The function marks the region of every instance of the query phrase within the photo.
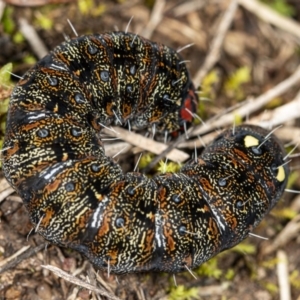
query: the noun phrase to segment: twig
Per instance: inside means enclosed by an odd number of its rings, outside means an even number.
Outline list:
[[[82,287],[106,297],[112,300],[121,300],[121,299],[107,292],[88,283],[64,271],[54,266],[50,265],[42,265],[42,267],[48,270],[49,270],[58,276],[62,278],[67,281]]]
[[[300,24],[296,22],[289,18],[283,16],[278,13],[262,3],[259,2],[255,0],[238,0],[239,4],[243,6],[248,10],[264,21],[269,23],[293,35],[299,39],[300,39]]]
[[[180,17],[185,15],[196,11],[201,9],[206,3],[206,1],[204,0],[194,0],[190,1],[184,2],[174,8],[173,11],[175,17]]]
[[[1,178],[0,181],[0,192],[1,192],[10,187],[11,187],[7,180],[5,178]]]
[[[275,251],[282,246],[286,245],[288,242],[294,238],[298,237],[300,232],[300,215],[298,215],[289,222],[284,228],[276,237],[272,244],[263,249],[263,255],[267,255]]]
[[[19,24],[20,30],[24,36],[31,46],[32,49],[39,59],[43,58],[49,51],[47,49],[43,42],[38,35],[35,29],[28,23],[26,19],[22,18],[19,19]]]
[[[146,26],[140,34],[146,38],[151,38],[153,32],[157,26],[161,21],[163,17],[163,11],[165,7],[166,1],[164,0],[156,0],[153,8],[152,11],[150,19]]]
[[[127,153],[130,149],[131,148],[129,143],[122,142],[118,142],[118,143],[109,144],[105,144],[104,146],[105,152],[106,155],[111,157],[115,155],[120,152],[120,151],[126,147],[126,151]],[[1,193],[0,195],[1,197]]]
[[[0,21],[1,21],[5,7],[6,3],[5,5],[5,2],[0,0]]]
[[[277,273],[279,286],[280,294],[280,300],[291,300],[291,292],[289,280],[288,265],[288,260],[287,256],[285,252],[281,250],[280,249],[277,253],[277,261],[278,259],[277,268]]]
[[[118,132],[118,137],[123,140],[126,141],[131,144],[139,147],[158,155],[168,148],[167,144],[160,143],[149,138],[144,137],[136,133],[132,132],[130,132],[122,128],[113,128],[114,130]],[[175,149],[174,149],[169,153],[167,154],[167,158],[170,160],[177,162],[182,162],[188,159],[189,155],[182,151]],[[103,132],[108,135],[113,136],[116,134],[113,131],[105,129],[103,129]]]
[[[225,35],[229,28],[230,24],[231,24],[236,10],[238,5],[237,4],[237,0],[232,0],[223,16],[218,28],[217,34],[213,40],[212,43],[211,50],[210,50],[208,55],[205,60],[203,65],[200,69],[196,74],[193,80],[196,86],[200,85],[203,79],[207,73],[214,65],[218,60],[220,56],[221,47],[223,43]]]
[[[9,269],[13,268],[23,261],[24,260],[28,258],[42,250],[45,246],[44,242],[43,244],[40,245],[34,248],[33,248],[29,246],[25,246],[11,256],[0,262],[0,274],[8,270]]]
[[[240,117],[245,117],[254,112],[258,110],[264,106],[274,98],[279,96],[285,92],[294,85],[300,81],[300,67],[298,67],[294,73],[289,77],[285,80],[281,82],[270,90],[256,98],[245,102],[245,105],[239,108],[235,111],[231,113],[224,115],[217,120],[212,121],[214,122],[207,121],[205,126],[201,125],[193,131],[193,135],[196,136],[205,132],[211,131],[216,128],[223,127],[228,125],[233,124],[236,114]]]
[[[298,195],[293,201],[291,204],[290,209],[295,212],[300,213],[300,195]]]
[[[0,262],[0,267],[7,264],[19,256],[23,253],[29,248],[30,248],[30,245],[26,246],[23,247],[15,253],[9,257]]]
[[[223,296],[226,290],[228,290],[232,283],[224,281],[222,284],[218,285],[204,286],[199,289],[198,294],[199,297],[209,297],[209,298],[214,295],[218,295]]]
[[[257,124],[265,128],[272,128],[279,125],[295,119],[300,117],[300,95],[296,95],[298,96],[290,102],[272,110],[263,113],[264,120],[262,120],[258,117],[253,118],[248,122],[251,123]]]
[[[196,30],[187,25],[179,19],[179,20],[172,18],[164,17],[163,21],[161,22],[161,26],[158,27],[157,30],[158,31],[169,38],[173,39],[176,43],[179,39],[181,45],[184,44],[185,40],[183,39],[185,39],[189,42],[193,42],[198,48],[204,51],[207,51],[206,46],[206,35],[203,30]],[[176,33],[178,33],[177,35],[176,37]]]
[[[185,135],[181,135],[167,147],[166,148],[164,151],[160,152],[157,156],[153,158],[149,164],[143,169],[143,173],[147,174],[162,158],[167,157],[168,157],[170,153],[176,150],[178,151],[180,150],[174,149],[185,139]],[[183,162],[178,160],[177,160],[174,162]],[[189,159],[189,156],[188,157]]]
[[[10,187],[6,189],[1,192],[0,193],[0,204],[5,198],[6,200],[6,197],[10,195],[16,191],[12,188]]]

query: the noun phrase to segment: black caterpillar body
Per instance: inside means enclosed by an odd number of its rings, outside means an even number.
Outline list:
[[[123,173],[119,165],[105,155],[99,134],[102,128],[114,122],[141,128],[154,124],[158,131],[168,133],[179,132],[191,119],[197,103],[197,97],[185,65],[176,51],[129,33],[116,32],[98,35],[83,36],[61,44],[25,74],[12,93],[8,115],[6,135],[3,153],[3,167],[6,178],[21,196],[39,233],[52,243],[71,248],[83,253],[96,266],[117,273],[151,271],[177,272],[196,267],[218,253],[235,245],[246,237],[280,198],[284,190],[288,175],[288,168],[284,162],[284,151],[276,138],[265,130],[254,126],[241,126],[223,133],[198,158],[187,163],[179,173],[161,175],[151,179],[140,173]]]

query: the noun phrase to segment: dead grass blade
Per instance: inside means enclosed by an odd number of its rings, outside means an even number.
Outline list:
[[[106,291],[92,285],[72,275],[54,266],[50,265],[42,265],[42,267],[48,270],[49,270],[58,276],[62,278],[67,281],[79,286],[87,289],[91,291],[99,294],[108,298],[108,299],[115,300],[121,300],[120,298],[107,292]]]

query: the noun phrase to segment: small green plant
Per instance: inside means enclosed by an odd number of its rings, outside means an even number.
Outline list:
[[[6,6],[6,7],[3,14],[1,24],[2,22],[3,29],[5,33],[9,35],[13,34],[14,31],[16,27],[16,25],[14,21],[12,16],[13,14],[13,7],[9,6]]]
[[[214,87],[218,84],[220,80],[217,70],[214,69],[208,73],[204,78],[201,85],[201,91],[200,100],[201,98],[214,100],[216,97],[215,91]]]
[[[244,92],[243,85],[244,84],[249,82],[251,78],[250,73],[250,68],[246,66],[245,66],[238,69],[234,72],[231,75],[227,80],[224,85],[224,89],[227,96],[231,98],[235,98],[237,101],[242,100],[243,100],[245,96]]]
[[[168,172],[173,173],[178,172],[181,167],[181,165],[177,163],[164,161],[160,161],[158,166],[157,171],[161,173],[166,173]]]
[[[299,290],[300,290],[300,274],[298,270],[294,270],[289,277],[290,282],[293,287]]]
[[[9,97],[12,87],[11,79],[10,78],[10,74],[12,71],[12,63],[9,63],[5,65],[0,69],[0,149],[2,149],[4,140],[4,136],[6,123],[6,114],[8,109],[9,101]],[[0,169],[1,167],[1,160],[0,162]]]
[[[169,295],[169,300],[184,300],[199,299],[198,293],[198,289],[196,288],[186,288],[186,287],[182,285],[178,285],[178,286],[172,288]]]
[[[275,284],[270,282],[266,282],[268,283],[263,284],[266,289],[267,290],[272,294],[277,294],[278,292],[278,286]]]
[[[12,63],[9,63],[5,65],[0,69],[0,86],[4,88],[10,88],[12,84],[11,81],[11,75],[10,75],[12,71]]]
[[[286,219],[290,220],[297,216],[298,213],[292,209],[288,207],[283,208],[274,210],[273,209],[272,215],[273,215],[279,218]]]
[[[106,10],[106,5],[104,4],[96,4],[94,0],[79,0],[78,2],[78,6],[80,11],[82,15],[91,15],[95,17],[97,17],[103,14]]]
[[[154,154],[149,153],[147,154],[143,154],[140,159],[138,165],[139,168],[142,169],[143,169],[148,166],[151,161],[153,160]]]
[[[236,252],[248,255],[253,254],[256,252],[256,248],[255,246],[251,244],[246,242],[243,242],[237,245],[233,248],[228,251],[231,251]]]
[[[28,55],[24,57],[23,60],[24,63],[33,65],[34,64],[36,63],[36,59],[35,57],[31,55]]]
[[[229,268],[226,272],[225,276],[224,276],[226,280],[233,280],[235,276],[235,274],[234,269],[230,268]]]
[[[262,262],[262,265],[264,268],[271,269],[271,270],[275,268],[278,263],[278,259],[275,257],[276,258],[272,258],[268,260],[264,260],[266,261]]]
[[[261,1],[263,2],[280,14],[281,14],[288,17],[295,15],[295,11],[293,7],[288,4],[286,0],[265,0]]]
[[[223,275],[223,271],[222,270],[218,268],[218,259],[219,258],[215,257],[204,263],[195,271],[198,275],[218,279]]]
[[[53,25],[53,20],[46,15],[47,14],[38,13],[37,15],[36,13],[36,18],[35,23],[36,27],[40,27],[44,29],[44,30],[48,30],[52,29]]]

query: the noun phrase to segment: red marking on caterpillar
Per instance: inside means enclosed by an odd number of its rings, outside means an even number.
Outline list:
[[[288,175],[288,168],[284,162],[284,152],[278,140],[272,135],[267,137],[268,132],[258,127],[244,125],[224,132],[195,160],[189,162],[176,174],[165,174],[150,179],[138,172],[124,174],[119,165],[105,155],[99,133],[102,127],[113,123],[130,124],[139,129],[155,123],[157,131],[171,133],[180,131],[184,122],[191,122],[196,109],[197,98],[189,74],[178,53],[170,48],[128,33],[116,32],[97,35],[83,36],[61,44],[29,70],[15,88],[11,96],[3,154],[3,167],[6,178],[22,198],[39,233],[52,243],[74,249],[85,255],[96,266],[117,273],[148,271],[177,272],[196,267],[218,253],[235,245],[247,237],[280,198],[284,190]]]

